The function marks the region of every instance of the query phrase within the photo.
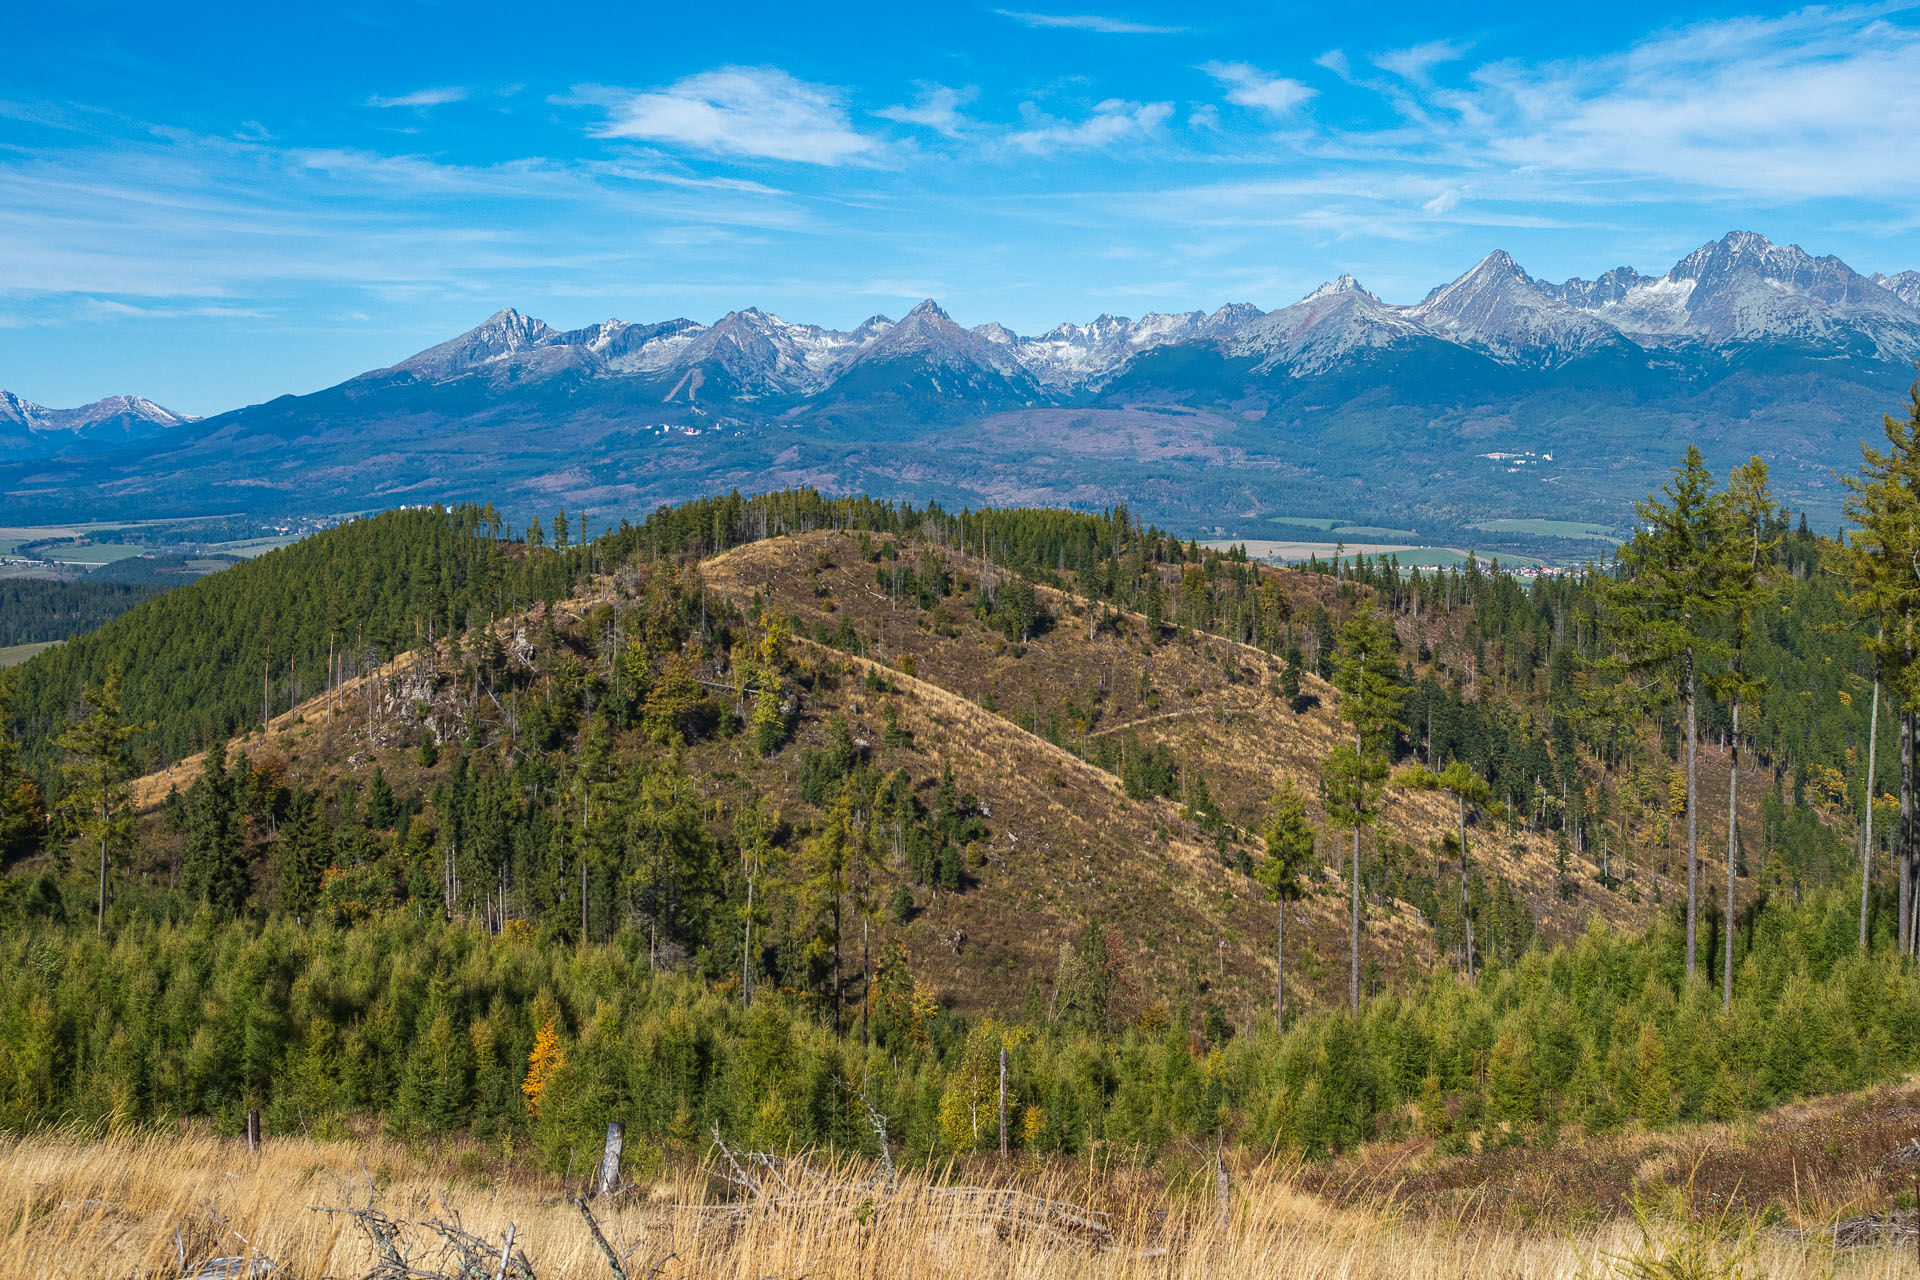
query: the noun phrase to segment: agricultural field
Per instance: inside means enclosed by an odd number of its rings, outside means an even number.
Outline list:
[[[1228,539],[1203,542],[1202,547],[1223,551],[1235,545],[1244,547],[1250,557],[1267,563],[1286,564],[1303,562],[1316,557],[1323,562],[1330,562],[1338,551],[1345,557],[1395,555],[1403,567],[1444,568],[1464,566],[1471,555],[1484,565],[1496,556],[1492,554],[1451,547],[1412,545],[1377,541],[1337,542],[1294,540]],[[1497,555],[1501,564],[1510,567],[1535,567],[1547,563],[1539,558],[1511,553]]]
[[[1487,532],[1519,534],[1547,537],[1617,541],[1620,536],[1618,531],[1609,527],[1588,522],[1533,518],[1511,518],[1478,522],[1469,527]]]
[[[51,563],[89,569],[145,554],[151,549],[143,545],[128,543],[96,543],[87,542],[62,545],[39,546],[35,554]]]
[[[1330,532],[1342,539],[1402,540],[1417,538],[1417,531],[1383,526],[1336,524]]]
[[[1410,539],[1418,536],[1414,530],[1350,522],[1335,518],[1280,516],[1266,517],[1267,523],[1299,528],[1318,530],[1346,538],[1395,539]]]
[[[58,640],[4,646],[0,646],[0,669],[15,666],[28,660],[43,651],[52,647]]]

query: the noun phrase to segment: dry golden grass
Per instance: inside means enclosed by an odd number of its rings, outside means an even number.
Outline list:
[[[839,1168],[842,1188],[811,1197],[802,1207],[715,1214],[708,1180],[691,1168],[596,1211],[633,1277],[691,1277],[912,1277],[916,1280],[1129,1277],[1366,1277],[1531,1280],[1621,1275],[1888,1278],[1919,1274],[1907,1249],[1834,1250],[1818,1238],[1727,1225],[1715,1236],[1676,1226],[1656,1229],[1653,1242],[1629,1219],[1576,1230],[1520,1230],[1471,1216],[1442,1221],[1402,1213],[1388,1189],[1370,1206],[1337,1208],[1302,1189],[1290,1168],[1270,1164],[1237,1173],[1229,1227],[1218,1227],[1209,1183],[1158,1189],[1138,1172],[1014,1171],[1004,1181],[1030,1193],[1116,1208],[1112,1239],[1100,1245],[1030,1230],[1002,1231],[934,1180],[909,1175],[884,1191],[864,1168]],[[498,1244],[512,1222],[517,1245],[544,1279],[612,1275],[558,1182],[492,1172],[471,1154],[410,1151],[394,1145],[273,1141],[256,1157],[237,1141],[177,1135],[86,1137],[58,1134],[0,1140],[0,1278],[179,1276],[180,1260],[261,1253],[293,1277],[364,1277],[379,1261],[366,1235],[349,1218],[312,1211],[312,1206],[375,1207],[405,1223],[410,1264],[432,1274],[442,1265],[424,1220],[458,1215],[465,1228]],[[1696,1269],[1634,1273],[1629,1260],[1666,1257],[1683,1246],[1696,1251]]]

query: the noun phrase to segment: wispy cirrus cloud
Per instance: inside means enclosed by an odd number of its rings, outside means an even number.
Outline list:
[[[974,100],[978,91],[972,87],[959,89],[936,83],[919,82],[916,100],[911,104],[895,105],[873,112],[876,116],[902,123],[923,126],[952,139],[961,135],[968,123],[958,109]]]
[[[465,100],[470,92],[464,87],[450,86],[417,90],[413,92],[394,96],[372,96],[366,101],[367,106],[379,108],[410,108],[424,110]]]
[[[1370,60],[1378,67],[1405,80],[1423,84],[1428,83],[1435,67],[1462,59],[1469,48],[1465,45],[1451,40],[1437,40],[1376,55]]]
[[[1920,191],[1920,170],[1891,158],[1908,154],[1920,130],[1920,30],[1888,23],[1878,8],[1810,9],[1783,17],[1718,20],[1660,33],[1616,55],[1530,64],[1509,60],[1476,67],[1464,87],[1424,91],[1419,102],[1436,115],[1436,139],[1460,152],[1473,150],[1501,168],[1573,179],[1608,178],[1780,200]]]
[[[1189,31],[1188,27],[1151,24],[1094,14],[1049,14],[1030,11],[997,9],[999,15],[1033,28],[1078,30],[1104,34],[1135,34],[1164,35],[1181,34]]]
[[[1226,99],[1233,104],[1278,115],[1286,115],[1315,95],[1316,91],[1297,80],[1268,73],[1243,62],[1209,61],[1198,68],[1227,88]]]
[[[575,89],[575,100],[604,105],[608,118],[593,131],[600,137],[643,140],[720,155],[832,166],[873,159],[883,150],[880,137],[859,131],[851,121],[840,89],[803,81],[779,68],[729,66],[689,76],[661,88],[636,92],[591,86]]]
[[[1007,145],[1031,154],[1045,154],[1065,150],[1100,148],[1127,141],[1146,138],[1160,132],[1174,111],[1172,102],[1135,102],[1109,98],[1096,104],[1089,115],[1079,120],[1070,121],[1049,116],[1028,104],[1023,107],[1023,126],[1007,134],[1004,140]]]

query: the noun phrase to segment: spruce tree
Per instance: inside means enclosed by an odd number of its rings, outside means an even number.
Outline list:
[[[200,777],[188,791],[187,839],[180,880],[182,892],[226,912],[243,905],[250,886],[238,813],[240,799],[236,794],[239,769],[227,770],[225,743],[217,740],[208,750]]]
[[[1329,818],[1335,826],[1352,832],[1352,861],[1350,881],[1350,1001],[1356,1012],[1359,1008],[1360,852],[1362,830],[1378,816],[1378,794],[1387,777],[1395,733],[1404,727],[1398,718],[1403,697],[1387,625],[1372,610],[1362,610],[1349,619],[1344,628],[1334,683],[1340,694],[1339,716],[1354,729],[1354,744],[1338,748],[1328,757],[1324,774]]]
[[[1456,800],[1459,878],[1465,937],[1465,967],[1469,984],[1475,981],[1475,949],[1469,885],[1469,869],[1466,823],[1468,807],[1482,807],[1490,803],[1492,796],[1488,784],[1465,763],[1456,758],[1438,773],[1418,764],[1402,771],[1395,779],[1399,784],[1413,789],[1445,791]]]
[[[1697,446],[1690,446],[1661,493],[1635,505],[1641,524],[1618,552],[1619,576],[1608,589],[1608,626],[1618,652],[1616,661],[1630,673],[1648,673],[1670,680],[1684,708],[1686,747],[1687,890],[1685,968],[1689,981],[1696,974],[1700,878],[1698,828],[1698,705],[1701,667],[1722,655],[1725,647],[1716,624],[1724,609],[1723,586],[1724,557],[1719,546],[1724,527],[1713,479]]]
[[[1254,873],[1266,890],[1268,898],[1276,902],[1275,956],[1276,960],[1276,1029],[1284,1032],[1284,938],[1285,914],[1289,903],[1301,899],[1307,890],[1300,877],[1308,870],[1315,846],[1314,832],[1307,818],[1304,799],[1290,781],[1284,783],[1271,802],[1263,831],[1266,855]]]
[[[66,824],[87,846],[98,849],[99,867],[97,930],[103,932],[110,853],[132,841],[134,817],[126,785],[134,770],[128,742],[151,729],[151,724],[129,725],[121,723],[121,670],[112,668],[101,685],[85,684],[81,692],[81,714],[56,741],[64,757],[59,765],[67,789],[59,807]]]
[[[15,677],[12,672],[0,673],[0,869],[37,851],[45,834],[46,814],[38,786],[18,762],[18,745],[12,728],[12,699]]]
[[[1738,859],[1738,773],[1740,754],[1740,719],[1743,702],[1756,702],[1765,692],[1765,683],[1748,670],[1754,618],[1775,593],[1772,561],[1779,539],[1775,529],[1784,523],[1769,487],[1767,465],[1756,456],[1732,471],[1720,510],[1726,525],[1715,541],[1723,559],[1719,577],[1731,633],[1727,646],[1728,668],[1709,683],[1715,694],[1729,702],[1731,715],[1723,970],[1723,1008],[1731,1009],[1733,984],[1733,922],[1735,918],[1735,882]]]
[[[279,850],[279,892],[281,908],[303,921],[309,920],[318,901],[320,888],[329,859],[332,833],[317,794],[302,788],[296,788],[290,803],[288,816],[281,828]]]
[[[1920,560],[1920,380],[1909,390],[1909,415],[1904,419],[1884,415],[1885,450],[1862,443],[1863,463],[1859,474],[1842,478],[1850,492],[1844,511],[1854,526],[1845,562],[1852,589],[1848,603],[1874,626],[1874,637],[1866,646],[1889,691],[1899,700],[1900,783],[1898,828],[1895,837],[1898,866],[1897,947],[1903,955],[1914,950],[1915,815],[1913,762],[1916,696],[1920,690],[1920,577],[1911,567]]]

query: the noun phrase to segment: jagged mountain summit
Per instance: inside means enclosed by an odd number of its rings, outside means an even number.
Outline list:
[[[1149,312],[1137,321],[1105,313],[1087,325],[1062,324],[1037,337],[1021,339],[996,322],[990,326],[1011,343],[1021,361],[1043,386],[1068,387],[1091,382],[1117,369],[1133,357],[1154,347],[1227,340],[1264,314],[1251,304],[1237,303],[1224,305],[1210,314],[1199,310],[1168,314]]]

